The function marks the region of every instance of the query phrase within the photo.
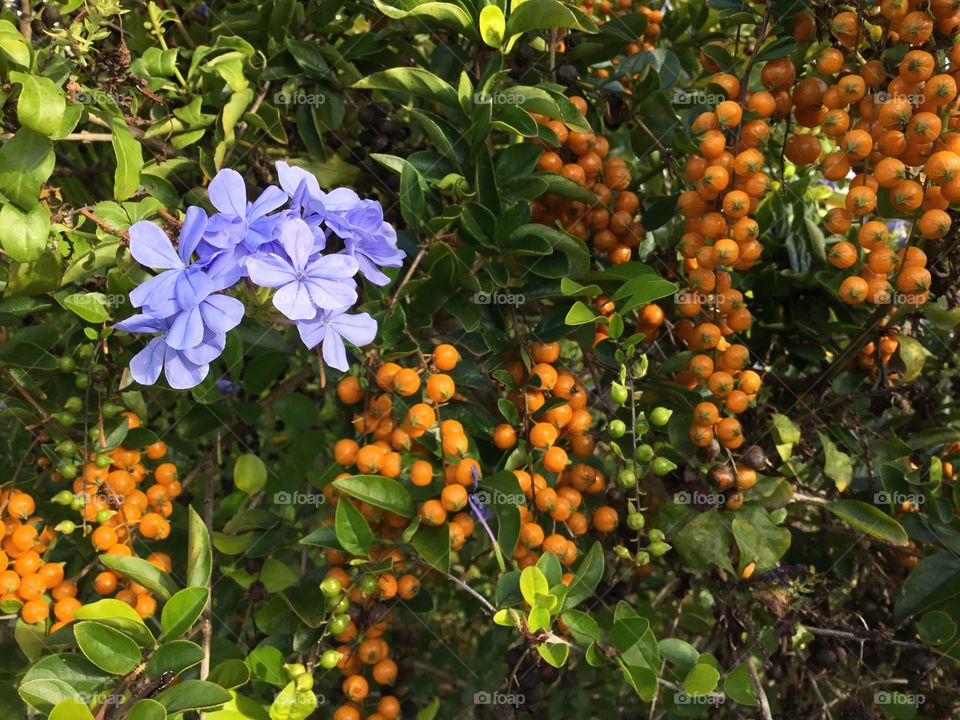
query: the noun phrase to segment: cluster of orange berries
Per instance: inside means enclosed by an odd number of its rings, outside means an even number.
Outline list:
[[[455,368],[461,358],[453,345],[441,344],[434,349],[430,362],[419,369],[405,368],[393,362],[382,363],[374,372],[374,383],[381,393],[367,393],[356,377],[347,375],[339,383],[337,389],[339,399],[347,405],[364,404],[364,411],[355,415],[353,425],[360,439],[342,438],[334,445],[334,457],[338,463],[361,474],[377,474],[396,479],[404,476],[413,486],[422,488],[432,485],[441,472],[446,484],[438,493],[439,497],[427,499],[420,507],[420,519],[425,525],[439,526],[449,522],[451,548],[458,549],[473,532],[473,522],[469,514],[463,511],[468,501],[467,487],[471,486],[480,468],[478,461],[471,455],[471,441],[460,421],[440,417],[444,405],[454,398],[457,392],[456,384],[448,373]],[[407,523],[405,518],[360,504],[361,512],[380,522],[386,537],[399,537]],[[436,428],[439,432],[439,453],[443,459],[440,470],[433,464],[425,435]]]
[[[345,614],[333,615],[329,629],[339,644],[333,656],[336,664],[330,663],[329,668],[337,667],[344,677],[341,688],[347,700],[335,709],[332,720],[358,720],[362,717],[372,720],[394,720],[401,715],[400,701],[393,695],[385,693],[384,688],[394,685],[398,672],[398,664],[390,656],[390,647],[384,637],[392,617],[392,610],[382,605],[374,612],[374,605],[398,597],[410,601],[420,592],[420,581],[414,574],[403,574],[398,577],[389,571],[376,575],[369,574],[359,578],[351,576],[342,566],[348,560],[341,551],[327,549],[327,559],[334,565],[326,573],[322,590],[333,580],[338,593],[341,589],[349,604],[361,610],[356,617],[363,617],[362,627],[358,628],[356,623]],[[370,554],[379,561],[392,561],[392,571],[403,572],[406,558],[399,549],[377,548]],[[372,713],[361,715],[370,699],[371,682],[380,687],[380,696]],[[340,498],[341,502],[352,501],[347,498]]]
[[[621,264],[629,261],[645,234],[644,228],[635,218],[640,205],[639,196],[628,190],[632,175],[623,158],[609,155],[610,145],[603,135],[569,129],[565,123],[535,114],[535,119],[553,132],[557,139],[557,145],[546,146],[536,165],[540,171],[559,174],[589,189],[596,198],[594,202],[587,203],[550,194],[533,201],[532,221],[552,227],[559,223],[572,235],[590,244],[612,264]],[[587,111],[586,101],[580,96],[569,98],[583,114]]]
[[[64,490],[53,499],[57,504],[68,505],[79,513],[84,533],[97,551],[120,556],[135,556],[133,545],[137,533],[146,540],[163,540],[170,532],[169,517],[173,510],[172,501],[181,491],[176,465],[161,462],[153,471],[154,482],[142,490],[138,487],[147,480],[148,474],[140,452],[120,447],[108,453],[91,453],[101,461],[90,460],[73,483],[72,491]],[[43,557],[59,536],[72,534],[80,526],[68,520],[52,527],[37,512],[33,496],[19,490],[0,492],[0,507],[5,507],[4,521],[0,529],[0,600],[14,600],[21,603],[20,614],[30,624],[45,622],[49,617],[51,603],[56,621],[49,629],[54,632],[72,619],[79,603],[76,583],[64,579],[63,563],[44,562]],[[106,569],[95,577],[92,588],[101,596],[113,596],[127,603],[145,618],[155,614],[156,601],[145,587]],[[171,558],[164,553],[151,553],[147,560],[165,572],[172,571]],[[161,440],[144,449],[146,459],[160,460],[168,450]],[[139,426],[139,419],[132,413],[126,413],[130,428]]]
[[[703,112],[692,122],[700,151],[686,160],[683,177],[696,188],[682,192],[677,202],[684,219],[684,232],[677,247],[683,259],[684,290],[675,296],[676,310],[682,318],[676,325],[677,334],[691,350],[697,351],[686,370],[678,373],[678,381],[689,388],[705,387],[713,398],[696,406],[689,437],[696,446],[705,447],[715,440],[731,450],[744,442],[740,424],[734,416],[747,410],[762,385],[760,376],[750,368],[750,353],[745,345],[729,343],[728,336],[748,331],[753,321],[742,292],[734,288],[734,271],[747,271],[759,260],[762,251],[759,222],[751,216],[772,184],[765,170],[765,155],[759,148],[771,134],[766,120],[774,113],[775,103],[770,93],[748,95],[742,105],[740,81],[729,73],[716,73],[710,80],[723,89],[728,99],[719,102],[714,110]],[[700,57],[706,68],[714,72],[719,69],[705,54]]]
[[[584,0],[580,6],[581,11],[592,17],[600,24],[625,15],[629,13],[636,13],[643,14],[647,19],[647,23],[642,35],[626,47],[625,54],[630,55],[636,54],[642,50],[649,50],[654,48],[656,40],[659,36],[664,15],[662,11],[652,9],[634,0],[599,0]]]
[[[870,341],[861,349],[856,359],[856,364],[858,368],[869,371],[872,377],[876,377],[879,372],[877,360],[879,355],[880,362],[885,369],[890,360],[899,348],[899,341],[897,337],[898,328],[893,328],[886,332],[876,341]],[[897,379],[898,373],[886,373],[886,378],[891,381]]]
[[[520,568],[535,564],[543,551],[552,553],[564,564],[571,564],[578,556],[576,538],[584,535],[592,528],[603,533],[613,532],[619,524],[618,514],[614,508],[600,503],[591,513],[586,507],[585,496],[601,494],[606,488],[606,477],[597,468],[571,458],[587,458],[593,455],[597,442],[589,433],[593,420],[587,408],[588,394],[582,382],[572,373],[555,367],[560,358],[560,344],[556,342],[534,342],[528,350],[532,365],[528,371],[521,360],[510,361],[501,368],[509,374],[514,386],[505,395],[519,411],[520,427],[504,422],[493,429],[492,439],[497,448],[508,451],[516,446],[521,435],[525,436],[528,451],[527,462],[513,471],[527,501],[518,507],[522,522],[519,541],[513,556]],[[569,582],[573,575],[566,574],[564,582]],[[552,528],[554,532],[548,535],[546,528]]]
[[[936,53],[923,48],[931,41],[934,26],[956,28],[960,17],[952,2],[933,2],[924,10],[905,0],[883,2],[877,7],[876,22],[884,24],[890,45],[884,55],[898,50],[902,56],[895,73],[888,73],[882,59],[872,58],[860,17],[850,12],[837,13],[830,26],[838,47],[823,48],[807,76],[796,82],[796,69],[788,59],[780,59],[766,80],[771,91],[790,94],[795,121],[806,130],[793,133],[785,142],[785,155],[798,166],[819,162],[825,178],[834,182],[851,178],[842,206],[832,207],[823,220],[829,232],[845,236],[857,221],[856,244],[841,237],[829,250],[829,260],[836,268],[854,270],[840,285],[840,296],[845,302],[920,305],[928,299],[931,280],[926,254],[913,244],[915,235],[925,240],[939,240],[951,231],[950,204],[960,202],[960,134],[957,130],[958,119],[956,66],[960,60],[960,43],[945,52],[950,67],[943,67]],[[899,248],[885,221],[878,218],[881,192],[899,215],[916,218],[906,245]],[[831,150],[821,157],[824,144]]]

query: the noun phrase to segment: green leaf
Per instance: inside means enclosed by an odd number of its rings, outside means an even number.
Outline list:
[[[573,278],[581,277],[589,270],[590,262],[589,250],[583,241],[563,231],[542,225],[533,223],[521,225],[510,234],[510,243],[519,242],[533,238],[545,242],[556,254],[557,250],[565,256],[566,263],[549,263],[546,258],[532,262],[526,270],[542,276],[556,279],[568,275]]]
[[[42,186],[49,178],[55,166],[55,157],[50,139],[27,128],[20,128],[11,139],[0,145],[0,191],[22,208],[29,210],[35,206]]]
[[[546,662],[554,667],[560,668],[564,665],[569,656],[570,649],[568,645],[560,643],[544,643],[536,646],[538,653]]]
[[[17,116],[21,125],[43,135],[50,137],[57,133],[61,125],[66,107],[66,102],[62,92],[49,78],[20,72],[9,72],[9,81],[21,84],[21,90],[17,105]]]
[[[200,664],[203,658],[203,649],[196,643],[188,640],[180,639],[168,642],[158,647],[147,663],[144,673],[151,677],[159,677],[165,673],[171,673],[179,675],[187,670]]]
[[[378,0],[373,0],[376,7],[384,14],[393,19],[403,19],[409,17],[417,17],[425,21],[433,20],[456,30],[461,34],[471,37],[476,37],[476,32],[470,17],[464,9],[452,2],[435,2],[428,0],[395,0],[389,3]]]
[[[211,670],[208,679],[218,685],[227,689],[231,689],[242,686],[249,682],[251,675],[249,668],[241,659],[231,658],[221,662]]]
[[[106,598],[84,605],[76,610],[74,617],[79,620],[103,620],[117,618],[132,621],[141,625],[145,625],[143,620],[140,616],[128,603],[111,598]]]
[[[791,540],[790,530],[779,527],[772,523],[766,510],[761,507],[752,505],[741,509],[732,520],[731,528],[740,553],[740,565],[741,569],[751,562],[756,562],[757,570],[764,571],[774,568],[789,548]]]
[[[600,542],[595,542],[590,549],[582,559],[573,579],[568,586],[568,591],[563,606],[566,611],[573,608],[593,594],[603,576],[604,566],[603,550]]]
[[[143,558],[112,555],[104,553],[99,556],[102,563],[108,567],[121,573],[141,584],[153,593],[162,601],[168,600],[178,589],[176,585],[169,575]]]
[[[725,694],[739,704],[751,707],[756,707],[758,703],[750,672],[745,664],[739,663],[724,677],[723,690]]]
[[[774,414],[772,419],[774,435],[777,445],[777,450],[783,461],[787,460],[791,457],[793,445],[800,440],[801,436],[800,428],[784,414]]]
[[[567,610],[562,614],[561,619],[569,628],[571,632],[579,642],[585,643],[598,640],[601,636],[599,626],[597,622],[592,616],[578,610]]]
[[[355,475],[335,480],[333,484],[336,489],[363,502],[407,518],[413,517],[415,510],[412,498],[406,488],[397,481],[383,476],[373,475]]]
[[[119,631],[97,621],[80,621],[74,627],[74,636],[81,651],[93,664],[105,671],[114,675],[123,675],[130,672],[141,662],[141,651],[137,644],[128,636]]]
[[[904,364],[905,368],[901,382],[908,383],[917,379],[921,374],[928,352],[920,342],[914,338],[906,335],[897,335],[899,343],[897,353]]]
[[[917,633],[920,640],[927,644],[937,646],[943,645],[951,641],[957,635],[957,624],[947,613],[938,610],[925,613],[923,617],[917,622]]]
[[[575,7],[556,0],[526,0],[512,11],[506,27],[508,35],[512,36],[532,30],[555,28],[570,28],[589,33],[599,32],[596,23],[588,16]]]
[[[256,455],[248,453],[239,456],[235,462],[233,476],[236,487],[247,494],[252,495],[262,490],[267,480],[267,468],[263,461]]]
[[[191,505],[189,509],[188,530],[187,572],[187,584],[191,587],[205,587],[209,585],[212,573],[213,557],[211,541],[207,527],[198,512]]]
[[[373,536],[369,525],[364,517],[353,505],[348,499],[341,499],[337,506],[335,516],[335,527],[337,538],[345,551],[359,557],[364,557],[368,555]]]
[[[876,507],[859,500],[848,499],[828,503],[824,506],[832,513],[852,526],[857,528],[876,538],[904,548],[909,544],[909,538],[900,523]]]
[[[175,593],[164,605],[161,615],[161,625],[163,629],[163,640],[168,641],[180,638],[195,624],[202,614],[208,599],[208,588],[194,587],[189,587]]]
[[[537,594],[547,594],[549,591],[549,586],[546,577],[540,569],[535,566],[528,566],[521,571],[520,580],[520,587],[521,593],[524,599],[529,605],[534,606]]]
[[[494,48],[499,48],[503,43],[506,27],[506,20],[503,12],[499,6],[495,5],[487,5],[479,12],[479,28],[481,37],[488,46]]]
[[[281,591],[296,584],[299,579],[299,575],[285,563],[278,559],[274,558],[270,558],[265,561],[260,574],[260,579],[267,591],[273,593]]]
[[[87,706],[81,702],[74,700],[64,700],[57,704],[51,712],[49,716],[49,720],[93,720],[93,715]]]
[[[680,672],[687,673],[697,664],[700,654],[692,644],[678,638],[666,638],[658,642],[658,647],[663,657],[674,665]]]
[[[522,616],[516,609],[511,608],[498,610],[494,615],[493,620],[495,624],[506,627],[518,627]]]
[[[416,97],[440,103],[456,109],[460,105],[456,90],[450,85],[429,71],[418,68],[411,68],[399,67],[374,73],[354,83],[353,88],[401,92]]]
[[[849,455],[839,450],[826,433],[818,432],[818,436],[822,442],[825,455],[824,474],[834,482],[838,490],[842,493],[849,485],[852,480],[853,468],[852,460]]]
[[[416,228],[426,220],[425,209],[425,200],[420,173],[416,169],[411,163],[405,161],[402,168],[400,178],[400,195],[401,213],[408,228]]]
[[[940,552],[923,557],[904,582],[900,595],[895,602],[894,611],[894,620],[898,625],[914,614],[935,608],[950,601],[955,603],[955,599],[960,593],[960,559],[948,552]]]
[[[101,323],[110,319],[110,314],[106,307],[107,298],[103,293],[93,292],[89,293],[73,293],[60,299],[58,294],[58,300],[62,306],[88,322],[95,323]]]
[[[0,51],[12,62],[23,67],[29,67],[31,63],[31,52],[30,45],[20,33],[14,24],[7,20],[0,20]]]
[[[699,663],[690,670],[684,679],[683,683],[684,691],[690,695],[706,695],[712,692],[716,687],[720,678],[720,674],[718,670],[710,664]]]
[[[127,716],[126,720],[166,720],[167,716],[166,709],[157,701],[149,698],[145,698],[137,701],[131,708]]]
[[[119,201],[126,200],[136,192],[140,185],[140,175],[144,165],[141,144],[133,135],[122,118],[114,117],[111,121],[112,143],[117,163],[114,178],[114,198]]]
[[[38,259],[46,248],[50,230],[50,216],[48,210],[38,202],[27,212],[23,212],[11,203],[6,203],[0,210],[0,246],[15,262],[31,262]]]
[[[449,572],[450,562],[451,562],[450,553],[449,525],[445,523],[438,526],[420,525],[411,541],[414,547],[424,560],[435,568],[443,572]]]
[[[568,311],[565,317],[565,324],[571,326],[575,326],[593,323],[596,321],[596,316],[591,308],[581,301],[576,301]]]
[[[191,710],[203,710],[217,707],[231,700],[230,694],[222,688],[210,682],[197,680],[187,680],[179,684],[168,688],[156,695],[155,699],[163,705],[169,716]]]
[[[519,508],[524,501],[524,496],[515,475],[509,471],[502,471],[483,478],[478,482],[482,492],[474,495],[477,502],[491,506],[497,521],[497,542],[503,557],[509,557],[514,551],[519,538],[521,523]]]

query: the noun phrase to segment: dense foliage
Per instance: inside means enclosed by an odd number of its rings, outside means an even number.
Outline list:
[[[20,1],[0,10],[0,613],[0,718],[90,720],[523,717],[948,718],[960,712],[960,498],[952,465],[960,457],[958,235],[960,211],[960,2],[891,0],[850,6],[811,0],[637,2],[633,0],[298,0],[210,2]]]

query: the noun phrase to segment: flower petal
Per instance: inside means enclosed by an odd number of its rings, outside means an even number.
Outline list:
[[[210,182],[208,188],[208,195],[212,204],[222,213],[244,217],[246,216],[247,201],[246,188],[242,176],[235,170],[224,168]]]
[[[347,371],[349,368],[345,347],[343,341],[337,333],[328,330],[324,338],[322,346],[322,353],[325,364],[342,371]]]
[[[136,223],[129,228],[131,254],[140,264],[153,269],[164,269],[181,268],[185,265],[174,250],[170,239],[161,228],[149,221],[141,221]]]
[[[307,266],[310,257],[314,250],[314,237],[309,227],[303,220],[294,219],[284,222],[279,228],[279,241],[291,259],[293,268],[299,272],[303,272]]]
[[[317,309],[305,284],[299,281],[295,281],[284,286],[275,293],[273,300],[274,305],[287,317],[292,320],[310,319],[316,316]]]
[[[187,211],[179,234],[178,247],[178,253],[181,260],[184,264],[189,264],[192,256],[207,227],[208,218],[204,210],[198,206],[190,206]]]
[[[297,274],[287,260],[275,254],[262,253],[247,259],[246,266],[250,277],[256,284],[264,287],[275,288],[283,286],[296,280]]]
[[[308,349],[312,349],[322,341],[328,331],[328,326],[322,314],[313,319],[297,322],[297,326],[301,339]]]
[[[166,343],[174,349],[181,350],[197,346],[203,341],[204,333],[204,325],[199,306],[196,305],[176,315],[166,336]]]
[[[266,188],[252,204],[246,214],[248,221],[251,222],[258,219],[284,205],[289,200],[288,196],[281,188],[271,185]]]
[[[149,307],[153,315],[166,316],[176,311],[174,300],[176,284],[183,271],[179,269],[172,269],[150,278],[130,292],[129,298],[131,303],[134,307]]]
[[[114,324],[115,329],[130,333],[155,333],[166,332],[168,324],[164,319],[150,314],[138,314],[129,317],[122,321]]]
[[[378,327],[377,322],[367,313],[352,314],[342,313],[329,318],[328,322],[337,333],[354,345],[361,347],[373,342],[376,336]]]
[[[162,338],[158,337],[150,341],[144,349],[131,359],[129,366],[131,374],[136,381],[144,385],[153,385],[159,377],[163,364],[164,357],[167,347]]]
[[[233,329],[241,322],[244,312],[244,306],[241,301],[230,296],[215,294],[207,297],[199,306],[205,327],[218,334],[223,334]]]
[[[336,279],[351,278],[357,273],[359,266],[357,259],[350,255],[340,253],[321,257],[310,263],[305,272],[308,276],[320,279]]]
[[[197,266],[193,266],[180,273],[175,286],[175,298],[179,307],[183,309],[195,306],[215,291],[215,283]]]
[[[302,168],[290,165],[283,161],[277,161],[276,166],[279,184],[287,194],[292,197],[297,191],[301,183],[306,183],[307,192],[311,195],[315,196],[319,196],[321,191],[317,178],[306,170]]]
[[[333,310],[347,307],[354,304],[358,297],[355,284],[353,280],[318,280],[312,277],[304,279],[303,284],[307,289],[314,305],[324,310]]]
[[[189,361],[183,353],[168,347],[164,359],[164,369],[167,380],[171,387],[179,390],[192,388],[200,384],[209,372],[209,364],[196,364]]]

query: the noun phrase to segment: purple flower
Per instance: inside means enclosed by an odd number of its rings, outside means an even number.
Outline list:
[[[247,262],[250,278],[258,285],[277,289],[272,302],[284,315],[293,320],[310,320],[320,311],[344,308],[357,302],[356,284],[352,279],[359,267],[354,259],[341,255],[316,256],[314,237],[304,220],[287,220],[280,228],[279,241],[283,248],[284,253],[266,253],[253,256]]]
[[[241,175],[232,169],[222,169],[211,181],[208,187],[208,196],[218,212],[210,219],[199,251],[203,262],[211,276],[220,279],[224,287],[232,285],[245,275],[246,259],[262,245],[274,239],[277,225],[283,218],[283,214],[273,215],[268,214],[284,205],[289,200],[285,192],[276,186],[268,186],[253,204],[247,201],[246,188]]]
[[[175,252],[169,237],[156,225],[148,221],[137,222],[129,229],[131,254],[142,265],[163,272],[147,280],[130,293],[130,302],[136,307],[142,307],[149,313],[160,316],[170,316],[179,309],[191,307],[213,292],[219,289],[198,264],[191,264],[192,255],[202,237],[208,221],[206,214],[198,207],[191,207],[188,211],[179,236],[178,248]]]
[[[178,313],[171,321],[166,342],[172,347],[179,350],[187,350],[200,345],[209,334],[224,335],[239,324],[244,314],[244,306],[238,299],[225,295],[215,294],[206,297],[199,303]]]
[[[364,277],[371,282],[381,286],[389,284],[390,278],[380,271],[380,267],[401,267],[405,253],[397,248],[397,237],[394,228],[384,221],[382,207],[378,201],[362,200],[352,191],[345,189],[338,189],[325,196],[325,224],[338,236],[344,240],[345,246],[343,253],[355,258]]]
[[[349,367],[344,343],[344,339],[356,346],[363,346],[373,341],[377,331],[377,323],[367,312],[351,315],[343,309],[322,312],[314,319],[299,321],[297,325],[302,340],[309,349],[322,343],[322,353],[325,364],[345,372]]]
[[[209,372],[209,363],[223,352],[226,336],[207,330],[200,344],[191,348],[182,350],[171,347],[167,341],[171,320],[142,314],[133,316],[117,324],[116,328],[127,332],[144,333],[161,333],[130,361],[131,374],[140,384],[149,385],[156,383],[162,370],[173,389],[188,389],[200,384]]]

